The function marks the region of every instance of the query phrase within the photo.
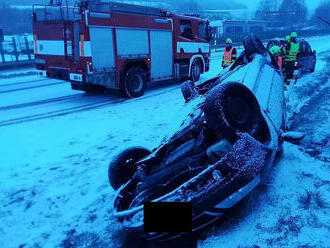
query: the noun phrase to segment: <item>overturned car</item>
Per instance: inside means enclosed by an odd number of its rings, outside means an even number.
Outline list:
[[[152,201],[167,202],[193,202],[193,231],[197,231],[216,220],[228,209],[235,205],[258,185],[263,177],[269,170],[274,160],[276,153],[281,150],[282,139],[285,128],[285,105],[283,76],[274,58],[264,47],[260,40],[253,36],[248,36],[244,41],[244,51],[232,65],[213,78],[195,85],[189,80],[182,85],[182,93],[185,100],[192,108],[191,112],[176,133],[166,141],[152,151],[139,147],[128,148],[113,159],[109,167],[109,182],[117,192],[114,202],[115,215],[127,230],[143,234],[143,203]],[[169,240],[181,235],[172,233],[144,233],[146,240]]]

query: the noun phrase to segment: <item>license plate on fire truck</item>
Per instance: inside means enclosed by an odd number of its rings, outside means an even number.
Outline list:
[[[83,81],[82,74],[70,73],[70,80],[73,81],[77,81],[82,82]]]

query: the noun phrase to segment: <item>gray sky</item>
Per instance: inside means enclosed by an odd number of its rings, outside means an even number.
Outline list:
[[[47,0],[14,0],[16,1],[10,0],[0,0],[0,3],[4,2],[10,4],[18,4],[16,5],[23,4],[28,4],[44,2],[50,2]],[[242,3],[248,7],[248,8],[253,10],[256,9],[259,3],[259,0],[236,0],[237,2]],[[319,4],[321,2],[325,0],[305,0],[307,6],[309,10],[315,9]],[[203,4],[203,2],[209,1],[207,0],[194,0],[202,4]],[[221,1],[227,1],[226,3],[231,0],[218,0]],[[268,1],[272,1],[274,0],[270,0]],[[137,1],[139,0],[135,0]]]

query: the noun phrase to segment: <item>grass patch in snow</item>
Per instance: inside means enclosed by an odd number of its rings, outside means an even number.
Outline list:
[[[328,208],[328,204],[319,191],[313,190],[305,190],[305,192],[298,197],[299,206],[305,210],[307,210],[316,208],[321,209]]]
[[[66,237],[62,242],[60,246],[63,248],[89,248],[93,247],[94,248],[98,248],[109,247],[109,244],[108,244],[102,239],[100,234],[95,232],[87,232],[89,231],[83,232],[78,234],[74,228],[66,233]]]

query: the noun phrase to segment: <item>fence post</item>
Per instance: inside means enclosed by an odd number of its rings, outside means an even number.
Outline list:
[[[19,61],[17,47],[15,39],[15,37],[12,37],[12,41],[14,49],[14,53],[17,63]]]
[[[0,51],[3,64],[5,62],[5,58],[4,53],[2,41],[0,41]]]
[[[24,37],[26,50],[28,56],[28,60],[31,60],[31,57],[29,45],[27,37],[26,36]]]

